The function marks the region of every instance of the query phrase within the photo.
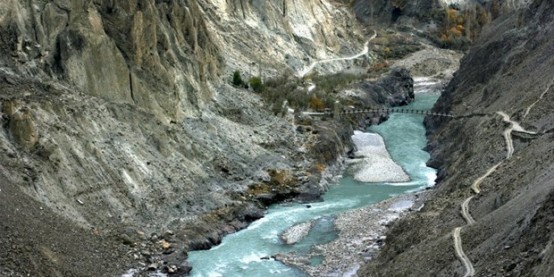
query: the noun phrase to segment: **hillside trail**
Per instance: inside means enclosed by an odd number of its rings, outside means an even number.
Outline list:
[[[505,139],[507,147],[507,152],[506,159],[510,159],[512,156],[514,152],[514,148],[513,144],[512,133],[513,131],[530,134],[536,134],[536,132],[534,132],[528,131],[521,127],[519,123],[515,121],[511,120],[510,116],[506,114],[506,113],[502,111],[498,111],[497,114],[501,116],[502,116],[504,122],[509,123],[510,127],[505,130],[504,129],[503,135]]]
[[[528,115],[533,107],[539,102],[543,99],[546,94],[554,84],[554,79],[552,79],[552,80],[542,93],[538,99],[529,106],[527,107],[526,111],[523,116],[523,119],[525,119]]]
[[[467,256],[464,252],[462,248],[460,232],[461,232],[462,227],[456,227],[453,232],[453,236],[455,249],[455,253],[466,269],[466,273],[465,273],[464,277],[474,276],[475,272],[473,265]]]
[[[302,78],[314,69],[318,64],[331,62],[338,61],[351,60],[359,58],[369,53],[369,43],[378,36],[377,35],[377,34],[374,30],[374,33],[365,44],[364,47],[361,52],[357,54],[352,56],[339,58],[335,58],[319,60],[315,61],[307,67],[297,73],[298,78]],[[315,86],[311,88],[312,89],[316,88],[315,87]]]
[[[486,178],[496,171],[501,164],[512,157],[514,152],[512,133],[517,132],[533,135],[537,135],[537,132],[528,131],[521,126],[519,122],[512,120],[510,116],[504,111],[497,111],[496,114],[500,115],[505,123],[509,123],[510,126],[503,131],[503,135],[506,145],[506,158],[502,161],[489,168],[486,173],[476,179],[470,187],[475,194],[465,199],[461,206],[461,214],[466,222],[466,226],[457,227],[453,230],[452,235],[454,243],[455,253],[459,260],[461,261],[465,268],[465,272],[464,277],[475,276],[475,270],[473,265],[463,250],[461,236],[461,231],[463,227],[476,223],[469,211],[469,204],[472,199],[481,192],[480,185]],[[554,84],[554,79],[541,94],[537,100],[527,107],[525,112],[522,118],[525,119],[528,115],[534,106],[542,100],[546,94]]]

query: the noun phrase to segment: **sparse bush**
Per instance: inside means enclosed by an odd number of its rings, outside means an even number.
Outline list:
[[[314,168],[317,172],[322,173],[326,170],[326,165],[322,163],[319,163],[315,164]]]
[[[365,76],[343,73],[338,73],[336,74],[320,76],[314,76],[313,81],[316,85],[318,91],[323,91],[329,93],[335,92],[343,88],[357,80],[365,78]]]
[[[317,95],[313,95],[310,99],[309,103],[309,107],[313,109],[314,110],[322,110],[325,108],[325,104],[324,103]]]
[[[378,37],[372,41],[372,51],[377,54],[378,54],[381,59],[398,59],[406,57],[406,56],[423,48],[418,40],[401,33],[385,33]],[[442,20],[444,20],[444,11],[441,15]],[[405,30],[411,32],[411,29],[407,29]]]
[[[442,20],[439,16],[439,10],[433,10],[433,17],[441,27],[436,34],[436,37],[432,39],[442,47],[457,49],[467,49],[469,46],[472,40],[478,36],[484,26],[490,22],[497,12],[497,5],[498,1],[494,0],[491,5],[470,5],[464,8],[457,5],[452,6],[442,12]]]
[[[250,83],[250,87],[256,92],[259,93],[263,91],[264,89],[264,85],[261,78],[256,76],[252,77],[251,76],[249,83]]]
[[[277,102],[279,103],[274,103],[272,107],[271,108],[272,113],[275,115],[279,115],[283,114],[284,110],[283,109],[283,102]]]
[[[283,103],[287,100],[287,106],[296,110],[304,110],[309,109],[320,110],[333,107],[339,91],[357,80],[364,79],[366,75],[357,75],[340,73],[338,74],[319,76],[315,75],[311,81],[316,85],[316,89],[309,92],[306,91],[305,86],[301,84],[299,79],[288,75],[284,75],[276,78],[266,80],[263,84],[260,93],[262,98],[268,107],[276,115],[285,114],[286,110],[283,107]],[[256,82],[249,82],[253,89],[256,90]]]

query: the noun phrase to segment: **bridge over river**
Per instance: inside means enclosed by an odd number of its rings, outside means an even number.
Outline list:
[[[429,110],[422,110],[399,108],[362,108],[360,109],[343,109],[341,110],[337,109],[334,111],[327,109],[321,112],[305,112],[302,114],[313,116],[333,117],[335,118],[352,115],[368,115],[396,113],[412,114],[428,116],[433,116],[454,118],[458,116],[448,113],[439,113],[433,112]]]

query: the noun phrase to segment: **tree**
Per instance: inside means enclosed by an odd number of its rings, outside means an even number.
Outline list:
[[[234,86],[241,86],[245,83],[243,81],[240,73],[239,70],[236,70],[235,72],[234,70],[232,83]]]

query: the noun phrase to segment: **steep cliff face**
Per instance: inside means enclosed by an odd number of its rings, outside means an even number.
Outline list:
[[[177,1],[161,3],[153,1],[127,1],[123,2],[105,1],[34,1],[24,2],[11,0],[2,3],[0,27],[3,35],[2,52],[2,63],[36,78],[46,79],[51,78],[65,81],[87,94],[99,97],[111,102],[133,104],[148,111],[165,120],[180,119],[186,114],[192,115],[202,101],[209,99],[210,94],[205,81],[216,77],[221,63],[219,49],[212,41],[199,7],[195,0],[184,3]]]
[[[409,18],[417,20],[410,23],[429,23],[436,22],[440,16],[439,12],[448,8],[465,9],[477,6],[482,6],[493,13],[493,17],[515,10],[527,7],[531,1],[529,0],[418,0],[414,1],[400,0],[355,0],[353,6],[357,16],[361,20],[366,23],[375,24],[388,24],[402,22],[404,17],[404,23],[411,22],[405,20]]]
[[[554,271],[552,242],[554,186],[553,180],[554,80],[552,73],[554,69],[554,2],[544,0],[536,0],[527,9],[501,16],[486,29],[462,62],[461,67],[438,101],[435,110],[467,116],[445,121],[426,120],[430,133],[431,165],[440,169],[437,187],[422,210],[394,224],[387,238],[386,245],[379,258],[364,268],[362,274],[369,276],[442,276],[463,275],[468,270],[456,256],[452,230],[462,226],[460,239],[462,248],[478,276],[551,276]],[[469,214],[475,221],[468,220],[461,207],[463,203],[467,204]],[[507,116],[522,126],[506,122]]]
[[[9,0],[0,5],[0,26],[2,33],[2,64],[37,77],[60,79],[68,82],[87,94],[100,97],[111,102],[133,104],[168,121],[196,115],[200,106],[211,99],[213,92],[206,83],[218,83],[222,71],[238,70],[251,71],[255,62],[255,69],[262,68],[270,73],[282,72],[290,64],[295,69],[303,66],[303,59],[311,55],[315,57],[325,57],[346,50],[360,48],[350,43],[361,39],[354,34],[350,16],[346,8],[326,1],[224,1],[220,0],[172,1],[135,0],[122,2],[109,0],[37,1],[24,2]]]
[[[337,1],[302,0],[304,1],[284,0],[272,1],[268,0],[258,1],[234,0],[230,1],[214,0],[210,8],[205,8],[207,17],[216,19],[208,21],[209,29],[215,33],[214,39],[222,46],[222,52],[225,60],[229,66],[228,71],[237,69],[249,74],[256,75],[260,73],[265,76],[283,73],[284,69],[301,69],[309,59],[322,59],[332,57],[338,52],[350,49],[357,49],[351,52],[360,50],[359,45],[365,42],[348,7],[343,5],[338,5]],[[341,63],[324,65],[328,70],[337,71]]]
[[[275,172],[287,174],[299,169],[311,170],[312,160],[297,151],[313,133],[298,134],[288,118],[275,117],[253,93],[228,85],[231,71],[237,70],[254,75],[272,76],[304,67],[311,58],[335,57],[359,51],[363,37],[359,36],[345,7],[333,1],[224,1],[220,0],[168,1],[141,0],[123,1],[101,0],[6,0],[0,4],[0,165],[3,175],[1,191],[24,191],[27,199],[52,213],[46,220],[59,216],[67,228],[93,228],[95,234],[125,233],[124,241],[131,245],[155,232],[173,229],[180,241],[207,248],[217,242],[222,234],[244,227],[246,223],[262,215],[252,188],[262,184],[273,184]],[[319,189],[316,178],[308,178],[306,173],[286,177],[288,181],[274,191],[298,195],[307,182]],[[32,237],[34,226],[41,226],[38,217],[20,231],[17,224],[1,229],[2,237]],[[25,262],[37,266],[20,272],[33,274],[49,257],[20,255]],[[18,269],[10,253],[2,246],[0,263],[4,268]],[[347,63],[328,63],[320,70],[331,72]],[[71,264],[68,260],[58,259],[60,269]],[[48,275],[67,275],[61,270]],[[64,252],[63,247],[48,251]],[[1,201],[0,205],[9,205],[9,201]],[[346,147],[339,142],[337,150]],[[63,231],[57,231],[57,235],[63,238]]]

